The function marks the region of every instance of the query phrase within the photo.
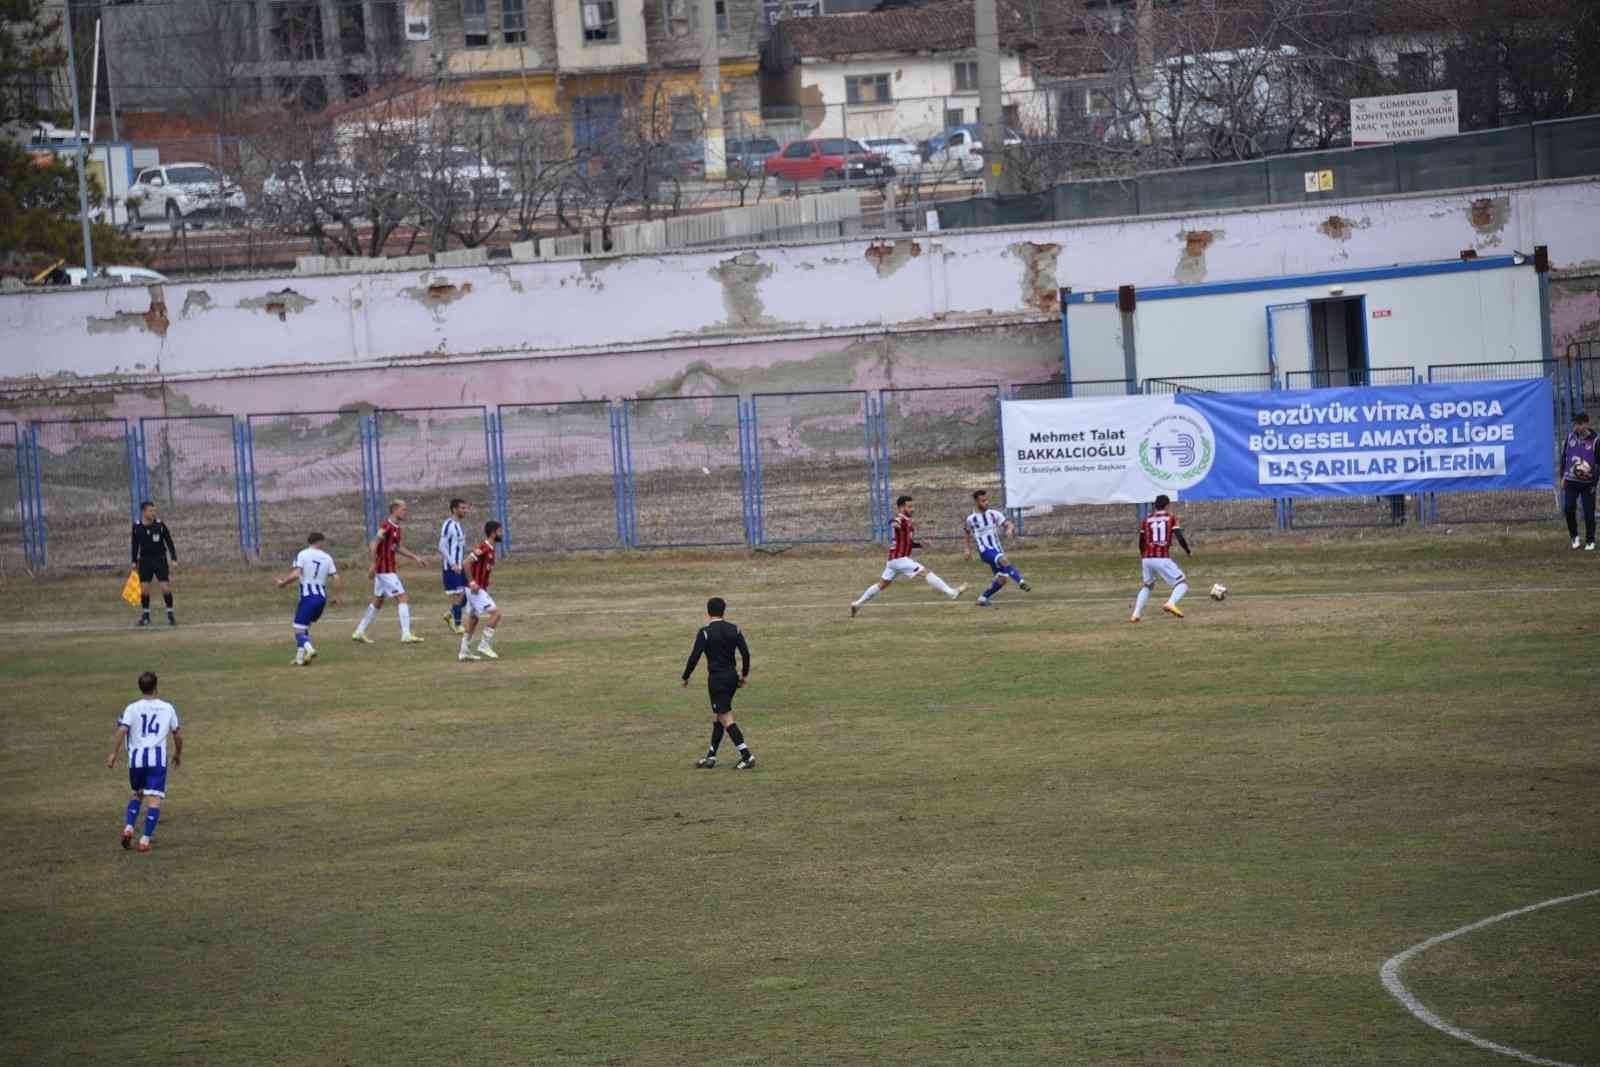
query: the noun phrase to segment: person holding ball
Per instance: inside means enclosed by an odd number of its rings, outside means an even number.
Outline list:
[[[1573,549],[1596,550],[1596,486],[1600,479],[1600,468],[1596,454],[1597,439],[1588,415],[1581,412],[1574,416],[1573,427],[1564,444],[1561,465],[1563,508]],[[1577,525],[1577,508],[1582,503],[1586,533],[1580,543]]]

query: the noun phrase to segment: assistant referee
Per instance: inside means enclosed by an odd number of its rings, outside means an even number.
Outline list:
[[[162,592],[169,626],[176,626],[173,597],[170,581],[171,566],[177,562],[178,556],[170,530],[158,517],[156,505],[149,500],[141,503],[141,521],[133,525],[131,542],[132,562],[137,569],[141,585],[141,616],[137,626],[151,625],[149,584],[152,579],[158,581]]]

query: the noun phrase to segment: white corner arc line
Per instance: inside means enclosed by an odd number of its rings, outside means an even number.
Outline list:
[[[1481,1038],[1442,1019],[1427,1008],[1408,990],[1399,977],[1400,968],[1415,955],[1444,942],[1503,921],[1543,909],[1599,895],[1600,888],[1548,900],[1495,915],[1425,940],[1388,959],[1380,969],[1380,978],[1386,990],[1420,1021],[1452,1037],[1492,1052],[1544,1067],[1581,1067],[1575,1064],[1544,1058]]]

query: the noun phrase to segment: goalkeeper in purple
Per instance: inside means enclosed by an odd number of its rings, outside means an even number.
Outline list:
[[[1596,486],[1600,479],[1600,466],[1597,462],[1597,437],[1587,414],[1580,412],[1574,416],[1573,427],[1565,442],[1561,463],[1563,506],[1573,550],[1583,547],[1586,551],[1594,551],[1596,546]],[[1580,543],[1577,525],[1577,508],[1582,503],[1586,535]]]
[[[991,584],[974,602],[980,607],[988,607],[1009,579],[1014,580],[1022,591],[1028,591],[1030,586],[1018,569],[1008,560],[1001,539],[1014,533],[1014,525],[1003,512],[989,507],[987,490],[979,490],[973,492],[974,510],[966,519],[964,526],[965,547],[964,558],[971,559],[975,548],[982,561],[989,565],[994,578]]]

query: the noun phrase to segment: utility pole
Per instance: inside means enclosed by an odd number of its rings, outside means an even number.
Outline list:
[[[720,36],[716,10],[717,0],[689,0],[696,4],[699,21],[701,54],[700,61],[702,92],[704,143],[704,176],[707,181],[723,181],[726,176],[726,152],[720,70]]]
[[[985,196],[992,198],[1010,191],[1010,174],[1006,159],[999,58],[1000,40],[996,0],[975,0],[975,41],[978,55],[979,117],[982,132]]]
[[[68,77],[73,119],[74,149],[78,179],[78,186],[86,281],[93,281],[95,271],[86,170],[86,153],[82,136],[81,113],[78,89],[73,25],[71,15],[71,1],[63,2],[63,15],[68,55]]]

